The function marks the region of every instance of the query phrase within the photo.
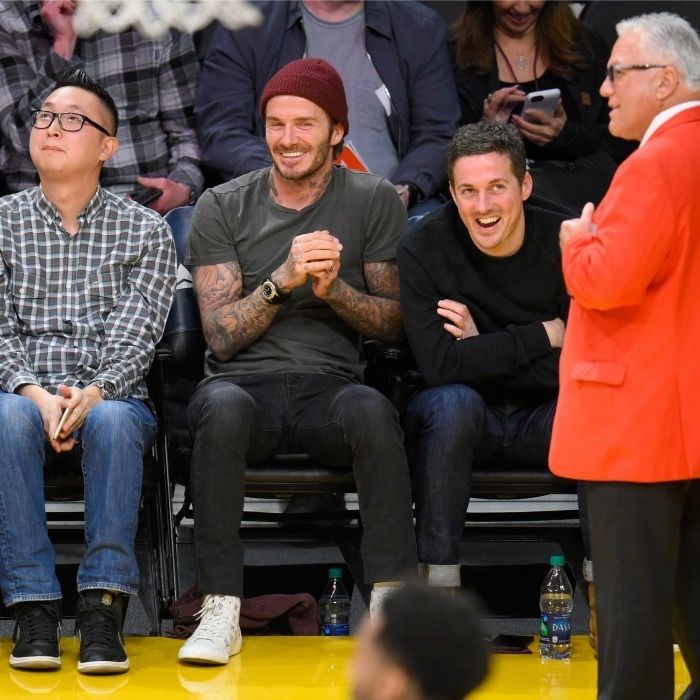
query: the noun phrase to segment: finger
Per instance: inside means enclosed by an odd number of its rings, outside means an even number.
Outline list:
[[[442,317],[456,324],[464,323],[465,319],[462,315],[458,313],[448,309],[438,308],[437,313]]]
[[[328,275],[334,266],[333,261],[327,260],[318,260],[306,263],[303,267],[305,273],[312,275],[324,274]]]
[[[584,206],[581,213],[581,220],[587,224],[591,224],[593,216],[595,209],[595,205],[591,202],[587,202]]]
[[[442,327],[456,338],[456,339],[461,340],[463,336],[463,332],[461,328],[451,324],[445,323]]]
[[[438,301],[438,307],[452,310],[461,314],[468,314],[468,310],[466,306],[462,303],[454,300],[448,299],[443,299]]]

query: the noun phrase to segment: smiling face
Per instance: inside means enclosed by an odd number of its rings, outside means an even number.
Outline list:
[[[613,83],[607,76],[600,88],[600,94],[607,99],[610,110],[609,119],[609,130],[612,135],[630,140],[641,140],[647,128],[653,119],[663,107],[659,91],[665,68],[659,67],[645,70],[622,70],[617,73]],[[624,66],[646,64],[666,64],[665,60],[646,49],[639,33],[630,31],[619,38],[614,44],[608,64]]]
[[[450,192],[459,211],[460,217],[476,247],[485,254],[495,257],[504,257],[514,254],[523,244],[525,225],[523,202],[531,195],[532,181],[530,174],[526,172],[522,184],[514,174],[510,158],[506,154],[490,152],[484,154],[464,156],[456,160],[453,168]]]
[[[320,107],[306,98],[290,95],[280,95],[271,98],[267,103],[265,117],[265,137],[276,174],[284,179],[292,181],[301,181],[309,179],[325,168],[330,169],[333,161],[332,148],[343,139],[343,128],[341,124],[332,122],[327,113]]]
[[[31,158],[42,180],[60,178],[64,180],[72,178],[83,178],[87,174],[94,174],[98,179],[101,166],[117,149],[117,139],[106,135],[86,122],[78,132],[63,131],[56,117],[47,129],[32,128],[30,133],[29,148]],[[48,95],[41,108],[55,113],[70,112],[85,115],[110,131],[113,127],[108,110],[95,94],[78,87],[62,87]]]
[[[538,16],[544,5],[544,0],[517,1],[509,0],[493,0],[492,9],[495,25],[507,35],[514,37],[523,36],[534,29]]]

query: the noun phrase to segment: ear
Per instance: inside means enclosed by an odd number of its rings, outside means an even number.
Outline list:
[[[335,146],[340,143],[344,136],[344,129],[343,125],[336,121],[333,126],[330,143],[331,143],[331,146]]]
[[[450,181],[449,186],[449,191],[452,198],[455,203],[457,203],[457,202],[454,189],[452,184]]]
[[[526,201],[530,196],[532,192],[533,186],[533,180],[531,175],[529,171],[526,171],[523,180],[521,187],[521,191],[522,201]]]
[[[681,81],[679,73],[676,67],[672,65],[666,65],[660,72],[659,81],[656,88],[657,97],[663,101],[673,94]]]
[[[100,153],[98,157],[99,161],[103,163],[107,161],[118,149],[119,145],[118,139],[112,136],[103,138],[102,147]]]

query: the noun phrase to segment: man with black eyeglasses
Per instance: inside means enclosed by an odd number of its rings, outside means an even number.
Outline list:
[[[193,102],[199,67],[191,36],[173,29],[164,37],[148,38],[132,28],[117,32],[99,31],[89,36],[77,37],[75,18],[80,6],[79,0],[0,0],[0,171],[5,172],[7,192],[18,192],[37,183],[36,172],[27,153],[31,112],[40,107],[59,75],[73,67],[80,67],[109,88],[121,117],[119,133],[120,149],[103,168],[100,180],[102,186],[119,195],[130,194],[142,201],[155,196],[147,205],[161,213],[190,202],[201,192],[203,181],[194,122]]]
[[[86,549],[78,570],[76,628],[80,641],[78,672],[90,674],[123,673],[130,667],[121,633],[126,597],[138,591],[138,569],[134,550],[144,455],[155,437],[156,421],[144,382],[174,294],[176,266],[174,247],[168,226],[158,214],[99,187],[101,167],[116,153],[118,117],[114,103],[103,87],[78,68],[65,73],[31,118],[29,152],[40,177],[40,185],[0,199],[0,482],[0,587],[5,605],[13,610],[16,621],[10,665],[19,669],[57,669],[60,665],[61,588],[55,574],[55,555],[48,535],[44,508],[43,471],[67,460],[80,464],[84,478]]]

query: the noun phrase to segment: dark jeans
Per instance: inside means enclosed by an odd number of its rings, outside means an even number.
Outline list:
[[[521,409],[509,414],[487,405],[477,391],[463,384],[452,384],[424,390],[413,398],[406,409],[404,425],[412,468],[416,509],[416,527],[419,561],[428,564],[458,564],[460,560],[459,548],[471,491],[471,473],[474,465],[500,464],[547,467],[552,425],[556,401],[552,400],[530,409]]]
[[[367,582],[402,579],[417,568],[409,475],[397,413],[392,404],[376,390],[333,376],[321,374],[280,374],[221,377],[201,382],[188,407],[188,421],[194,444],[191,465],[191,480],[195,517],[195,541],[198,571],[198,586],[202,592],[241,596],[242,592],[243,554],[239,533],[244,499],[244,472],[247,464],[261,463],[280,451],[309,453],[313,460],[333,468],[354,471],[363,528],[361,549]]]
[[[598,699],[603,700],[671,700],[674,696],[674,663],[672,646],[675,636],[690,673],[691,684],[681,696],[682,700],[700,700],[700,480],[658,483],[587,482],[585,486],[588,501],[591,545],[595,571],[598,635]]]

